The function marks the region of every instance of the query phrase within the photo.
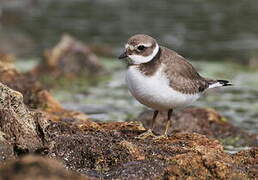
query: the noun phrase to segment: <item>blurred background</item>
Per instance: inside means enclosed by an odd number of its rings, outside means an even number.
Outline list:
[[[142,1],[132,0],[128,1],[112,0],[0,0],[0,52],[15,55],[15,63],[17,68],[23,72],[29,71],[46,59],[46,50],[55,47],[59,42],[63,34],[68,34],[86,45],[95,56],[102,69],[102,73],[96,75],[91,71],[83,76],[73,77],[68,80],[58,77],[47,77],[47,73],[40,74],[39,78],[50,90],[59,101],[67,108],[81,111],[89,114],[92,119],[103,121],[123,121],[135,118],[145,108],[130,96],[124,83],[124,73],[126,64],[116,59],[117,55],[121,52],[126,40],[131,36],[137,33],[144,33],[155,37],[159,43],[177,51],[190,60],[202,75],[213,78],[228,79],[234,83],[234,87],[211,91],[193,106],[214,108],[236,125],[241,127],[250,132],[257,132],[258,126],[258,14],[258,0],[216,0],[192,0],[186,1],[178,0]],[[69,63],[69,60],[61,63]]]

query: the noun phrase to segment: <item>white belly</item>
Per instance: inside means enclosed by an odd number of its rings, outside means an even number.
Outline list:
[[[194,94],[192,95],[188,94],[184,94],[174,90],[169,86],[169,81],[162,72],[162,65],[159,69],[154,75],[150,76],[146,76],[139,71],[136,66],[130,66],[126,73],[126,82],[131,93],[139,102],[147,106],[156,110],[166,110],[174,108],[181,108],[187,106],[191,104],[200,97],[200,94]]]

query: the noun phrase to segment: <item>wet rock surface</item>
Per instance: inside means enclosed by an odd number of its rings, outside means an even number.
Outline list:
[[[171,125],[169,129],[169,134],[173,134],[177,132],[196,133],[202,134],[208,136],[206,137],[215,138],[221,140],[224,144],[238,146],[258,146],[257,135],[248,134],[239,128],[234,126],[227,121],[227,119],[219,115],[216,111],[212,109],[194,108],[189,108],[172,114]],[[167,117],[167,113],[161,112],[158,116],[156,120],[154,128],[154,132],[158,134],[162,134],[165,128]],[[153,112],[148,110],[141,113],[136,120],[137,120],[143,123],[144,127],[150,128],[152,120]]]

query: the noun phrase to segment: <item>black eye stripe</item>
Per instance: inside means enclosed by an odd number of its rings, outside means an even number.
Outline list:
[[[136,48],[139,50],[144,50],[146,47],[142,45],[140,45]]]

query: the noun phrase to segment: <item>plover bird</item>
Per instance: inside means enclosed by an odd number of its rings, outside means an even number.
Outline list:
[[[232,85],[226,80],[218,80],[203,78],[186,59],[174,51],[158,45],[157,41],[153,38],[147,35],[142,34],[138,34],[131,37],[126,44],[124,52],[119,57],[119,59],[123,59],[129,57],[129,65],[126,74],[126,80],[130,93],[142,104],[153,109],[154,111],[152,122],[152,129],[159,111],[168,111],[165,131],[163,136],[167,136],[167,132],[170,125],[170,119],[174,109],[182,108],[191,104],[201,96],[205,90],[217,87],[228,86]]]

